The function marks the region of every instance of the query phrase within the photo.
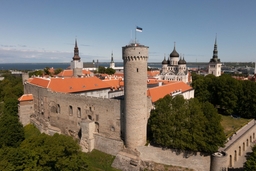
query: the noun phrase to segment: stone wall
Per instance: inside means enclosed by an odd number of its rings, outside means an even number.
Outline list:
[[[32,100],[30,101],[23,101],[19,103],[18,110],[19,119],[23,126],[24,126],[30,123],[30,117],[34,112],[34,104]]]
[[[35,111],[33,117],[33,119],[37,121],[40,126],[40,129],[46,131],[47,127],[52,126],[60,129],[62,134],[69,135],[76,138],[80,138],[79,131],[80,133],[81,129],[80,125],[82,121],[87,119],[95,122],[95,132],[106,136],[111,139],[121,140],[120,136],[121,134],[121,112],[123,111],[122,106],[121,100],[115,99],[107,99],[78,95],[52,92],[44,88],[39,87],[26,83],[26,89],[29,93],[33,94]]]
[[[179,153],[174,151],[170,149],[163,149],[158,147],[148,146],[142,146],[137,148],[137,149],[140,153],[140,159],[143,161],[154,161],[154,162],[163,164],[168,165],[179,166],[188,168],[193,169],[197,171],[209,171],[210,169],[211,158],[210,155],[204,155],[199,153],[191,154]]]
[[[123,141],[114,139],[111,139],[107,137],[105,137],[99,134],[95,133],[94,136],[95,140],[95,144],[94,148],[105,153],[110,154],[116,156],[118,152],[122,150],[124,148],[124,144]]]

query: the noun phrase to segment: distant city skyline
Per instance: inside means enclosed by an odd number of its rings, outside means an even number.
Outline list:
[[[183,0],[177,1],[163,0],[159,1],[149,0],[141,0],[119,1],[114,0],[106,1],[99,0],[53,1],[47,0],[41,1],[26,0],[22,1],[2,1],[0,7],[1,23],[0,32],[0,63],[47,63],[70,62],[74,54],[74,45],[76,37],[82,62],[90,62],[93,60],[103,62],[110,62],[112,51],[115,62],[122,62],[122,47],[128,44],[135,39],[135,31],[136,27],[142,28],[142,32],[136,32],[136,41],[149,47],[149,62],[160,62],[172,52],[175,41],[177,53],[185,57],[186,62],[208,62],[212,57],[215,38],[217,33],[218,56],[222,62],[256,62],[256,22],[254,22],[256,15],[256,1],[250,0],[243,1],[239,0],[225,1],[220,0],[212,1],[197,0],[195,1]]]

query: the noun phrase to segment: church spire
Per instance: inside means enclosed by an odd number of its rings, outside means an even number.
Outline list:
[[[114,63],[113,56],[113,52],[112,50],[111,57],[111,62]]]
[[[77,44],[77,39],[75,39],[75,44],[74,51],[74,55],[73,60],[80,60],[79,51]]]
[[[213,58],[218,58],[218,54],[217,45],[217,36],[216,34],[214,47],[213,54]]]

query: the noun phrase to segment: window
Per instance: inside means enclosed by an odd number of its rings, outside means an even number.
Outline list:
[[[57,113],[60,113],[60,106],[61,105],[57,104]]]
[[[79,106],[77,109],[77,117],[80,118],[81,118],[81,108]]]
[[[69,106],[69,115],[73,115],[73,110],[72,106]]]
[[[138,67],[137,69],[137,73],[139,71]]]

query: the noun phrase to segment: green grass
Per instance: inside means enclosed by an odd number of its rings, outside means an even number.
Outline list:
[[[116,157],[99,151],[98,150],[94,150],[90,153],[87,153],[88,159],[89,170],[96,171],[118,171],[120,170],[111,167],[111,165],[113,161],[115,158]]]
[[[242,127],[248,123],[251,119],[237,118],[236,118],[229,116],[221,115],[222,119],[221,124],[223,126],[225,135],[227,136],[225,137],[229,137],[237,131]]]

